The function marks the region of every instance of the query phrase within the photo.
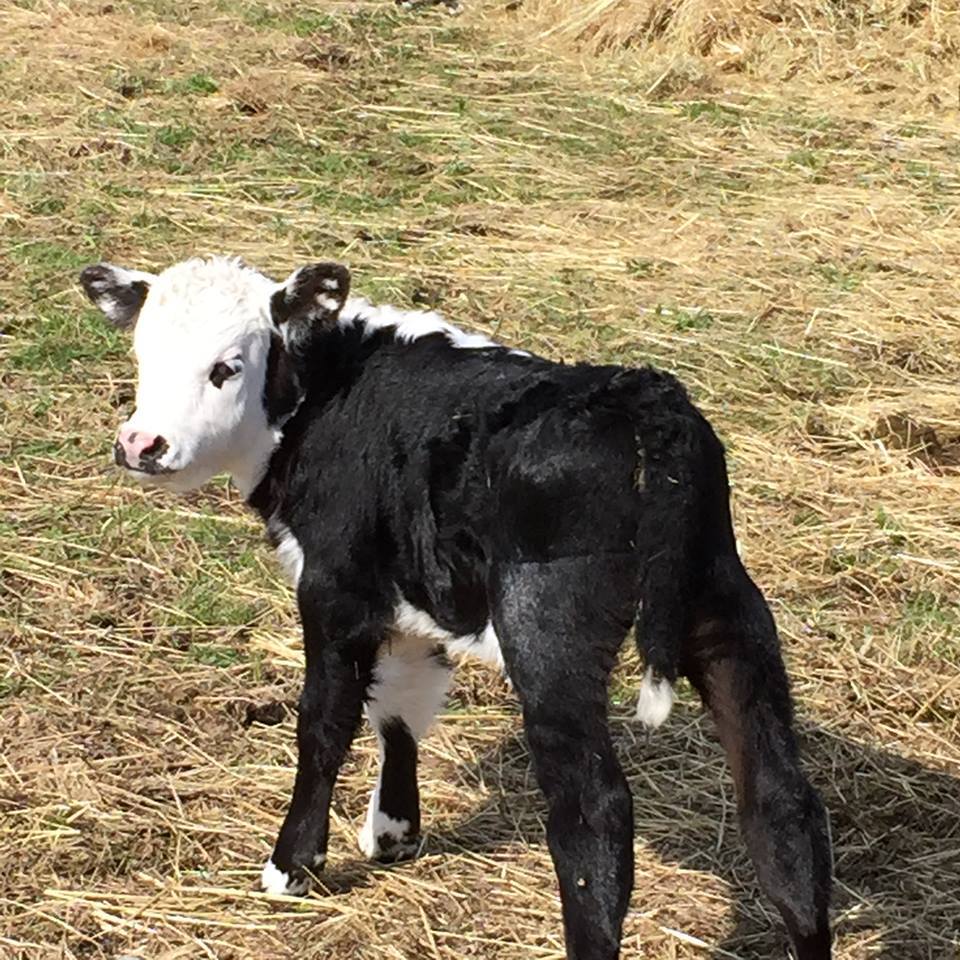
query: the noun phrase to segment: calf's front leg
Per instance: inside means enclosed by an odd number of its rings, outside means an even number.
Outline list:
[[[273,852],[261,875],[262,889],[275,894],[300,895],[308,892],[311,873],[322,868],[326,859],[330,802],[336,777],[359,724],[365,693],[370,683],[376,654],[383,631],[379,623],[367,617],[350,623],[339,622],[305,598],[301,584],[300,607],[303,620],[306,670],[297,723],[298,763],[291,802]]]

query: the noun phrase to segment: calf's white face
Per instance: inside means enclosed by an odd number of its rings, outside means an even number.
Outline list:
[[[245,496],[255,487],[277,442],[282,421],[295,408],[298,392],[287,345],[306,325],[334,322],[349,289],[349,273],[337,264],[321,264],[295,271],[284,284],[277,283],[233,259],[188,260],[155,275],[102,264],[87,268],[80,277],[86,293],[116,326],[134,327],[133,342],[138,371],[135,412],[120,428],[114,449],[116,462],[143,483],[181,491],[196,488],[220,472],[230,473]]]

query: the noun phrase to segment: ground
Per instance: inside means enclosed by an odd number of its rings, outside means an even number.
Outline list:
[[[362,863],[354,845],[377,760],[369,731],[357,741],[337,793],[326,885],[305,901],[268,898],[255,889],[291,787],[300,655],[292,600],[255,520],[224,481],[186,499],[138,491],[109,465],[113,432],[133,400],[127,338],[107,328],[78,291],[76,271],[101,258],[149,270],[197,253],[234,252],[278,276],[316,258],[348,261],[360,292],[401,305],[435,305],[456,322],[557,359],[655,363],[681,375],[728,445],[742,554],[775,609],[794,686],[807,766],[830,809],[835,847],[837,957],[905,960],[960,957],[960,511],[958,38],[954,3],[801,0],[704,4],[475,0],[457,19],[430,5],[406,11],[391,4],[232,0],[19,1],[5,4],[0,49],[0,220],[0,958],[562,958],[558,901],[513,696],[496,675],[468,666],[421,754],[426,843],[417,863],[386,869]],[[623,956],[653,958],[782,956],[782,927],[757,890],[737,834],[731,784],[709,722],[685,688],[669,725],[648,737],[631,720],[641,667],[628,649],[610,694],[615,737],[635,795],[637,873]]]

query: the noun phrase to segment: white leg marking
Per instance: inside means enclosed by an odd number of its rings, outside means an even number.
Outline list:
[[[310,882],[309,878],[297,879],[291,879],[288,874],[279,870],[270,858],[264,867],[261,876],[261,886],[266,893],[274,895],[301,896],[310,890]]]
[[[671,711],[674,700],[674,692],[671,684],[664,679],[655,677],[653,668],[648,668],[643,679],[638,699],[636,716],[645,726],[651,729],[658,727],[665,722]]]
[[[398,630],[402,619],[412,635],[391,637],[383,647],[374,672],[375,681],[365,710],[378,739],[380,755],[380,769],[376,786],[371,795],[364,824],[358,835],[358,843],[362,852],[371,859],[386,857],[406,858],[416,853],[419,837],[411,836],[412,825],[408,820],[391,817],[381,809],[382,774],[386,747],[382,728],[392,721],[401,720],[416,742],[423,737],[444,700],[452,671],[444,656],[437,649],[439,627],[424,614],[407,605],[408,613],[402,618],[398,610]],[[388,838],[394,842],[381,848],[381,838]],[[420,628],[414,636],[411,626]]]
[[[436,637],[422,634],[418,636],[393,637],[384,644],[374,671],[374,682],[370,689],[367,710],[368,719],[379,734],[380,724],[391,719],[401,719],[416,741],[423,737],[443,703],[451,674],[451,669],[442,652],[438,653]]]
[[[410,823],[406,820],[397,820],[379,810],[380,786],[379,781],[371,795],[364,823],[358,835],[358,845],[362,853],[371,860],[380,858],[386,851],[380,848],[380,839],[386,836],[394,841],[394,845],[390,846],[389,853],[405,859],[413,855],[419,843],[419,838],[410,838]],[[381,764],[383,758],[381,746]]]

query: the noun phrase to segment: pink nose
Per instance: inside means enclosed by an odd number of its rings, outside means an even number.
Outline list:
[[[167,448],[167,444],[162,436],[124,426],[120,429],[116,445],[117,451],[117,461],[122,465],[135,467],[142,462],[156,461]],[[125,463],[121,463],[121,454]]]

